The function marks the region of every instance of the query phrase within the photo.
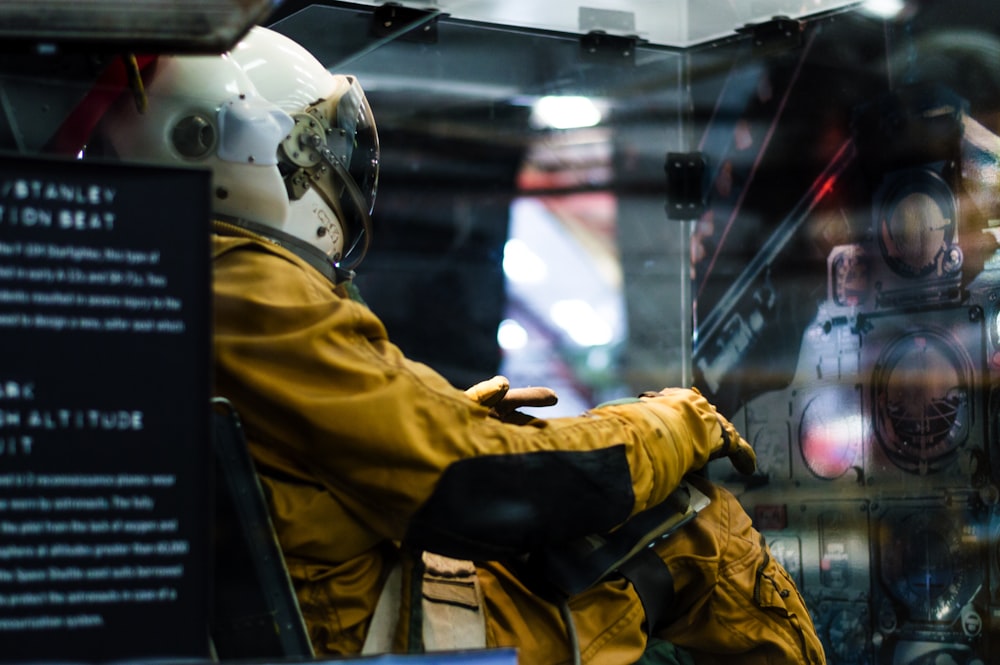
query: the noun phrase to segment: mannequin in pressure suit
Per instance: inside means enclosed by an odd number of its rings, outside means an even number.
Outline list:
[[[355,654],[373,650],[483,646],[517,646],[522,663],[569,663],[577,649],[582,663],[626,665],[639,661],[653,636],[679,645],[698,663],[824,663],[823,651],[800,594],[733,495],[692,474],[713,458],[728,457],[741,472],[753,472],[754,452],[727,420],[695,390],[669,388],[568,418],[530,418],[497,406],[522,397],[498,379],[467,390],[456,389],[430,367],[410,360],[389,339],[379,318],[354,296],[351,279],[369,244],[378,164],[378,133],[362,89],[355,78],[330,73],[298,44],[268,29],[256,28],[226,56],[162,57],[147,75],[148,110],[140,115],[129,98],[112,107],[96,131],[105,152],[127,160],[206,166],[214,172],[213,236],[215,389],[239,409],[315,650],[322,654]],[[508,565],[522,553],[592,533],[607,532],[670,496],[685,479],[712,500],[696,518],[653,547],[662,601],[655,617],[637,582],[615,573],[561,603],[539,594]],[[416,635],[410,617],[427,606],[468,609],[476,629],[443,638],[425,627]],[[414,596],[411,582],[427,574],[423,597]]]

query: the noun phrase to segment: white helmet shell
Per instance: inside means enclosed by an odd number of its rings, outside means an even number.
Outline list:
[[[125,160],[165,165],[179,165],[210,168],[213,174],[213,212],[268,225],[282,225],[289,214],[289,205],[277,164],[277,147],[293,125],[292,117],[259,94],[238,63],[224,56],[162,56],[156,61],[151,79],[146,84],[147,108],[140,114],[131,96],[123,95],[106,113],[96,131],[106,150]]]
[[[301,111],[319,100],[333,96],[344,77],[332,74],[307,50],[295,41],[270,29],[255,25],[248,33],[231,51],[231,56],[251,79],[259,92],[266,99],[289,113]]]

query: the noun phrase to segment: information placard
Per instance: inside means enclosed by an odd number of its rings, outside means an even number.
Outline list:
[[[0,157],[0,660],[62,660],[91,662],[135,658],[199,658],[207,655],[210,428],[210,266],[209,261],[210,177],[209,172],[77,161]]]

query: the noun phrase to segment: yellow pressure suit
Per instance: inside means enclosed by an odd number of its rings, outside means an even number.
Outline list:
[[[565,626],[556,607],[533,595],[501,565],[487,561],[554,541],[609,530],[635,513],[664,500],[687,472],[705,465],[723,435],[716,411],[694,392],[683,391],[594,410],[579,417],[535,420],[525,426],[501,422],[430,368],[407,359],[389,340],[380,320],[301,257],[264,239],[219,225],[213,240],[216,390],[235,404],[244,422],[252,454],[270,497],[273,518],[315,649],[320,654],[359,654],[385,577],[400,557],[396,542],[413,540],[476,560],[489,646],[517,646],[522,664],[539,665],[570,662]],[[769,554],[735,497],[704,482],[713,503],[683,529],[656,548],[675,579],[671,621],[657,635],[689,650],[698,663],[823,663],[825,657],[795,584]],[[643,608],[630,583],[621,578],[603,582],[570,600],[584,664],[630,665],[640,658],[646,643]]]

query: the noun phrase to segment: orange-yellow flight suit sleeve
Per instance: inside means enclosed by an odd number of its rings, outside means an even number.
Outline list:
[[[388,339],[381,321],[363,305],[354,302],[294,256],[268,244],[241,238],[215,239],[215,348],[218,391],[233,401],[264,447],[272,446],[311,472],[346,505],[347,509],[385,538],[400,539],[413,532],[414,518],[447,474],[449,486],[461,489],[464,505],[446,505],[448,523],[427,522],[423,525],[459,542],[511,551],[538,544],[540,539],[558,539],[608,529],[635,513],[664,500],[688,471],[703,466],[722,445],[722,428],[713,408],[697,394],[682,390],[628,404],[610,406],[576,417],[536,421],[534,426],[509,425],[488,417],[488,412],[426,365],[408,360]]]

